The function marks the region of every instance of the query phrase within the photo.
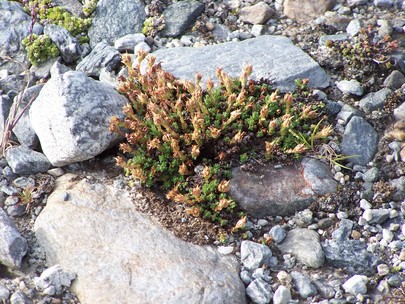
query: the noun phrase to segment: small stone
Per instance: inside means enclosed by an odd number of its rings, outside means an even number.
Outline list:
[[[13,268],[17,268],[21,266],[22,259],[25,255],[28,247],[26,239],[21,236],[19,232],[16,228],[13,222],[7,215],[1,207],[0,209],[0,263],[8,267]]]
[[[16,178],[13,182],[14,186],[21,189],[32,188],[35,186],[35,181],[33,178],[25,177],[18,177],[20,178]]]
[[[389,277],[387,281],[390,286],[395,287],[400,287],[403,281],[403,279],[398,275],[394,274]]]
[[[389,218],[390,210],[381,208],[382,209],[371,209],[372,219],[370,220],[369,221],[370,224],[381,224],[387,220]]]
[[[361,26],[360,20],[356,19],[354,19],[350,21],[346,29],[346,32],[349,37],[353,37],[357,35],[360,32]]]
[[[300,227],[303,228],[308,227],[313,221],[313,214],[311,210],[307,209],[304,210],[299,212],[298,213],[294,219],[296,224]]]
[[[233,246],[219,246],[218,248],[218,252],[222,254],[223,255],[227,255],[233,253],[233,248],[234,250]]]
[[[340,147],[343,154],[349,156],[353,156],[349,161],[355,165],[367,165],[372,159],[377,149],[378,135],[374,128],[365,120],[362,117],[355,116],[350,119],[345,129]]]
[[[0,300],[4,301],[4,303],[9,299],[10,295],[10,291],[4,286],[0,285]]]
[[[333,287],[322,279],[317,279],[312,282],[315,286],[316,287],[319,294],[321,296],[326,299],[330,299],[334,297],[335,295],[335,291]]]
[[[253,24],[251,31],[252,35],[256,37],[259,36],[263,35],[265,29],[263,25],[259,24],[255,24],[254,26]]]
[[[275,225],[277,226],[272,227],[269,233],[275,243],[279,243],[283,241],[286,236],[286,231],[279,225]]]
[[[15,174],[24,175],[33,174],[42,172],[46,172],[51,166],[51,164],[45,155],[41,153],[32,150],[24,146],[19,146],[10,148],[6,152],[6,158],[8,163],[12,170]]]
[[[44,291],[53,292],[49,287],[54,287],[54,294],[61,294],[63,287],[70,287],[72,279],[75,279],[76,275],[72,273],[63,271],[60,265],[55,265],[42,272],[41,276],[34,278],[34,283],[37,290],[46,292]]]
[[[18,195],[19,192],[16,187],[15,187],[11,185],[4,185],[2,186],[1,187],[1,191],[7,195],[9,196],[13,196]]]
[[[361,234],[360,232],[356,230],[352,230],[351,237],[356,240],[359,240],[361,238]]]
[[[368,222],[364,217],[360,216],[358,222],[358,223],[360,226],[364,226],[367,225]]]
[[[10,299],[10,304],[31,304],[34,302],[26,296],[22,291],[18,291],[14,293],[13,293]]]
[[[358,294],[366,294],[367,292],[367,287],[368,279],[366,276],[362,275],[354,275],[343,284],[342,286],[345,291],[345,292],[350,293],[356,296]]]
[[[292,271],[291,274],[293,281],[293,283],[298,291],[301,297],[301,298],[306,299],[311,296],[313,296],[317,294],[317,292],[316,288],[311,282],[309,278],[305,275],[301,273],[296,271]]]
[[[383,229],[382,233],[383,235],[383,241],[384,239],[387,243],[391,242],[394,236],[393,232],[388,229]]]
[[[401,87],[405,82],[405,77],[400,71],[396,70],[394,70],[384,81],[383,85],[388,88],[394,90],[401,88]]]
[[[346,219],[348,218],[348,214],[345,212],[341,212],[343,211],[339,212],[338,212],[336,216],[337,216],[338,219]]]
[[[47,173],[52,176],[56,177],[60,177],[61,176],[65,173],[63,169],[61,168],[55,168],[48,170]]]
[[[372,92],[368,94],[363,98],[360,100],[359,105],[366,113],[370,113],[375,110],[382,109],[384,105],[387,98],[392,92],[389,88],[384,88],[376,92]]]
[[[275,292],[273,298],[273,304],[288,304],[291,299],[291,290],[282,285],[280,285]]]
[[[377,266],[377,271],[379,276],[387,276],[385,275],[389,274],[390,270],[388,266],[389,265],[383,264],[381,264]]]
[[[240,10],[239,15],[240,20],[247,23],[254,24],[263,24],[274,15],[274,11],[267,3],[263,2],[258,2],[257,4],[250,6],[244,7]]]
[[[273,292],[270,284],[259,278],[260,279],[256,279],[251,283],[249,285],[246,289],[246,293],[249,297],[254,303],[266,304],[270,302],[273,296]]]
[[[257,221],[258,222],[256,223],[262,227],[266,226],[270,223],[266,220],[264,219],[260,219]]]
[[[151,51],[151,47],[145,42],[141,42],[137,44],[134,48],[134,53],[137,54],[138,54],[138,52],[142,50],[143,51],[147,53],[149,53]]]
[[[391,0],[375,0],[373,1],[375,6],[379,8],[388,8],[392,6],[394,2]]]
[[[269,247],[265,245],[256,243],[251,241],[242,241],[241,246],[241,261],[244,267],[249,270],[253,270],[258,268],[262,266],[263,264],[267,264],[269,259],[273,255]]]
[[[337,87],[345,94],[351,94],[359,96],[362,96],[364,91],[360,84],[357,80],[353,80],[353,79],[349,81],[347,80],[343,80],[339,82],[336,83]]]
[[[378,31],[378,35],[380,38],[384,38],[386,36],[391,35],[393,31],[393,27],[391,23],[387,20],[379,20],[378,19],[377,24],[379,27]]]
[[[146,36],[141,33],[137,33],[135,34],[129,34],[122,37],[118,39],[114,42],[114,46],[118,51],[123,52],[128,51],[132,51],[136,45],[142,42],[144,42]]]
[[[334,224],[334,220],[333,219],[328,217],[329,218],[325,218],[318,221],[318,228],[320,229],[324,229],[324,230],[330,227]]]
[[[361,199],[360,202],[360,208],[364,210],[371,209],[372,205],[365,199]]]
[[[322,15],[327,11],[333,8],[336,2],[333,0],[324,0],[320,1],[308,0],[284,0],[284,14],[290,18],[304,23],[316,18]]]
[[[377,181],[379,176],[379,171],[377,167],[374,167],[366,171],[363,175],[363,179],[365,182],[369,182],[371,183]]]
[[[241,270],[240,276],[241,280],[247,285],[251,283],[253,279],[252,276],[249,271],[243,270],[242,272]]]

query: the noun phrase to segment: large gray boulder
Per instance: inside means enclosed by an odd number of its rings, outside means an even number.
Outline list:
[[[0,263],[8,267],[15,268],[21,266],[21,262],[26,253],[28,248],[26,239],[23,238],[16,228],[14,224],[1,207],[0,210]]]
[[[93,47],[103,40],[113,46],[115,40],[126,35],[141,32],[146,17],[144,1],[138,0],[118,0],[114,1],[114,5],[111,5],[111,0],[99,0],[96,9],[92,16],[92,24],[89,29],[88,33],[91,47]]]
[[[43,152],[54,166],[62,166],[72,163],[87,160],[99,154],[114,144],[118,136],[109,131],[109,122],[113,114],[122,118],[122,107],[128,101],[109,86],[85,76],[84,72],[76,71],[66,71],[66,67],[57,62],[51,69],[51,78],[45,85],[37,98],[32,104],[29,112],[32,126],[39,138]]]
[[[245,303],[245,289],[238,275],[238,262],[234,256],[222,256],[213,247],[195,245],[182,241],[147,216],[136,211],[133,199],[126,190],[92,179],[81,180],[74,175],[70,174],[58,178],[55,189],[48,199],[47,205],[36,220],[34,229],[39,242],[45,250],[49,266],[59,264],[65,271],[76,273],[77,278],[72,287],[81,303],[113,304],[118,303],[216,303]]]
[[[21,43],[22,39],[29,35],[30,31],[31,17],[24,12],[21,5],[17,2],[12,1],[0,0],[0,65],[2,69],[7,68],[10,73],[17,74],[24,70],[28,66],[28,62],[26,58],[24,49]],[[41,34],[43,29],[42,26],[36,23],[33,28],[33,33]],[[3,58],[4,56],[8,56],[17,61],[25,63],[25,67],[20,64],[11,60],[9,61]]]
[[[245,40],[241,42],[232,42],[196,48],[182,48],[160,49],[153,53],[158,62],[162,62],[163,69],[174,74],[178,78],[183,79],[194,80],[197,72],[201,73],[205,79],[210,78],[215,81],[216,79],[216,69],[220,67],[231,76],[236,77],[240,76],[245,65],[250,64],[254,67],[251,77],[255,79],[265,78],[274,80],[276,87],[283,91],[291,91],[295,89],[295,79],[300,78],[308,78],[310,87],[324,88],[329,85],[330,80],[323,69],[309,56],[299,48],[294,45],[287,37],[265,35],[257,38]]]

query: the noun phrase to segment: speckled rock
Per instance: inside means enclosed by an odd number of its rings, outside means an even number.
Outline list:
[[[165,27],[162,32],[163,35],[170,37],[176,37],[183,34],[189,27],[193,25],[196,20],[201,14],[204,10],[204,6],[201,2],[192,0],[193,1],[177,1],[167,7],[163,13],[165,17]]]
[[[377,145],[378,135],[374,129],[367,121],[360,117],[354,115],[350,120],[346,127],[341,144],[342,153],[348,156],[352,156],[349,160],[351,163],[359,165],[365,165],[372,160],[377,149]]]
[[[57,179],[56,187],[48,199],[47,205],[36,220],[34,228],[39,243],[44,249],[49,267],[58,263],[64,271],[76,273],[77,277],[72,289],[82,303],[114,304],[133,303],[134,299],[139,303],[222,303],[226,304],[245,303],[245,289],[239,277],[239,264],[234,256],[220,254],[212,246],[198,246],[182,241],[144,214],[137,211],[135,206],[137,202],[122,188],[94,180],[78,178],[74,175],[68,174]]]
[[[89,159],[99,154],[116,142],[118,135],[110,132],[108,128],[111,116],[115,115],[122,117],[122,108],[127,102],[126,98],[116,92],[112,87],[85,76],[83,72],[77,71],[67,71],[60,63],[55,63],[51,71],[52,77],[45,85],[37,98],[31,106],[30,117],[33,128],[38,136],[44,153],[54,166],[62,166],[72,163]]]
[[[300,49],[292,44],[288,37],[264,35],[259,37],[245,40],[241,42],[231,42],[196,48],[179,48],[161,49],[151,54],[157,58],[156,62],[161,62],[163,69],[174,74],[177,77],[181,79],[194,80],[197,72],[203,74],[203,83],[209,78],[217,82],[216,70],[220,65],[231,77],[239,77],[245,64],[251,64],[253,67],[251,78],[255,79],[266,78],[273,79],[276,87],[283,91],[293,91],[295,88],[295,79],[300,78],[308,78],[310,87],[324,88],[329,85],[330,80],[323,69],[312,59]]]
[[[17,268],[21,266],[22,259],[25,255],[27,251],[28,247],[26,239],[23,238],[17,229],[12,221],[7,215],[1,207],[0,210],[0,263],[8,267]]]
[[[319,238],[319,234],[313,230],[298,228],[292,230],[288,232],[287,236],[282,243],[278,245],[279,249],[284,253],[288,253],[296,256],[297,260],[307,266],[313,268],[318,268],[322,266],[325,260],[325,256],[322,249]]]
[[[138,0],[116,0],[112,6],[110,0],[99,0],[95,11],[92,16],[92,23],[88,32],[91,47],[95,47],[100,42],[104,40],[109,44],[113,45],[115,40],[126,35],[141,32],[146,17],[144,1]]]

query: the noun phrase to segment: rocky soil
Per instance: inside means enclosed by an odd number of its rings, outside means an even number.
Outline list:
[[[25,150],[16,158],[2,159],[0,205],[4,211],[0,216],[0,220],[10,217],[17,227],[9,233],[16,240],[25,239],[11,252],[0,249],[0,256],[7,256],[0,265],[0,303],[81,303],[70,287],[76,277],[75,273],[47,264],[45,251],[40,245],[34,230],[34,224],[54,189],[55,179],[66,173],[76,173],[78,180],[88,179],[95,184],[118,185],[130,193],[136,203],[134,208],[150,216],[181,239],[194,244],[214,244],[221,255],[235,257],[240,265],[239,275],[245,286],[247,303],[387,303],[403,303],[405,299],[405,107],[404,99],[405,81],[405,3],[393,0],[358,0],[320,1],[316,9],[304,5],[299,1],[215,1],[205,0],[194,4],[174,18],[181,25],[167,21],[165,30],[131,43],[130,50],[142,48],[168,59],[169,48],[182,62],[181,47],[197,48],[231,41],[239,43],[258,36],[276,35],[287,37],[321,66],[331,81],[328,87],[320,86],[312,93],[331,106],[332,112],[328,119],[334,126],[335,133],[328,143],[329,147],[335,142],[341,143],[335,151],[348,155],[361,154],[360,158],[339,161],[349,168],[330,165],[330,176],[325,176],[321,188],[326,189],[327,180],[336,190],[331,189],[313,199],[306,207],[286,215],[254,213],[257,207],[244,202],[244,208],[250,212],[244,233],[232,235],[222,244],[218,239],[215,225],[184,215],[184,206],[168,202],[159,191],[128,187],[128,180],[114,164],[113,156],[118,152],[116,147],[88,160],[87,156],[74,162],[57,159],[59,150],[46,153],[48,159],[36,159],[34,173],[21,164]],[[388,34],[399,44],[394,52],[382,58],[376,53],[371,63],[361,58],[356,66],[340,55],[329,44],[359,36],[359,29],[371,26],[374,39],[382,39]],[[100,29],[92,28],[94,40],[82,48],[82,58],[90,53],[85,50],[100,48],[99,53],[104,55],[89,62],[82,60],[77,67],[88,76],[101,79],[114,85],[115,81],[109,65],[116,67],[120,53],[127,49],[124,42],[110,36],[108,43],[116,48],[101,44]],[[6,96],[13,97],[25,86],[19,73],[13,73],[12,68],[2,61],[0,67],[0,88],[2,92],[2,107],[6,107]],[[145,11],[148,16],[159,16],[171,3],[171,1],[147,1]],[[52,61],[39,68],[31,69],[32,74],[44,75],[39,82],[47,82]],[[234,181],[234,188],[242,189],[242,200],[258,193],[243,192],[248,180]],[[245,166],[245,171],[253,175],[263,167],[261,163],[253,161]],[[62,74],[63,66],[55,66],[52,70]],[[290,185],[298,185],[301,179],[297,177]],[[5,230],[13,226],[4,219]],[[108,144],[98,143],[102,152]],[[284,167],[288,164],[278,163],[269,165]],[[103,61],[103,69],[93,63]],[[175,75],[180,62],[172,69]],[[15,134],[19,142],[24,138]],[[34,190],[27,194],[26,189]]]

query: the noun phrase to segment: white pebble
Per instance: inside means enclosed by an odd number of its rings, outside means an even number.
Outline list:
[[[390,210],[389,214],[389,218],[391,218],[391,219],[396,217],[400,215],[399,214],[397,210],[393,209],[391,210]]]
[[[389,274],[390,270],[388,266],[389,265],[383,264],[381,264],[377,266],[378,275],[381,276],[387,276],[385,275]]]
[[[383,229],[382,234],[383,232],[383,239],[387,241],[387,243],[391,242],[394,236],[392,232],[393,231],[391,231],[388,229]]]
[[[368,222],[372,219],[372,213],[371,209],[366,209],[363,213],[362,217]]]
[[[365,199],[361,199],[360,202],[360,208],[364,210],[369,209],[371,209],[372,205],[366,200]]]
[[[232,253],[234,248],[232,247],[234,246],[219,246],[218,248],[218,252],[223,255],[227,255]]]

